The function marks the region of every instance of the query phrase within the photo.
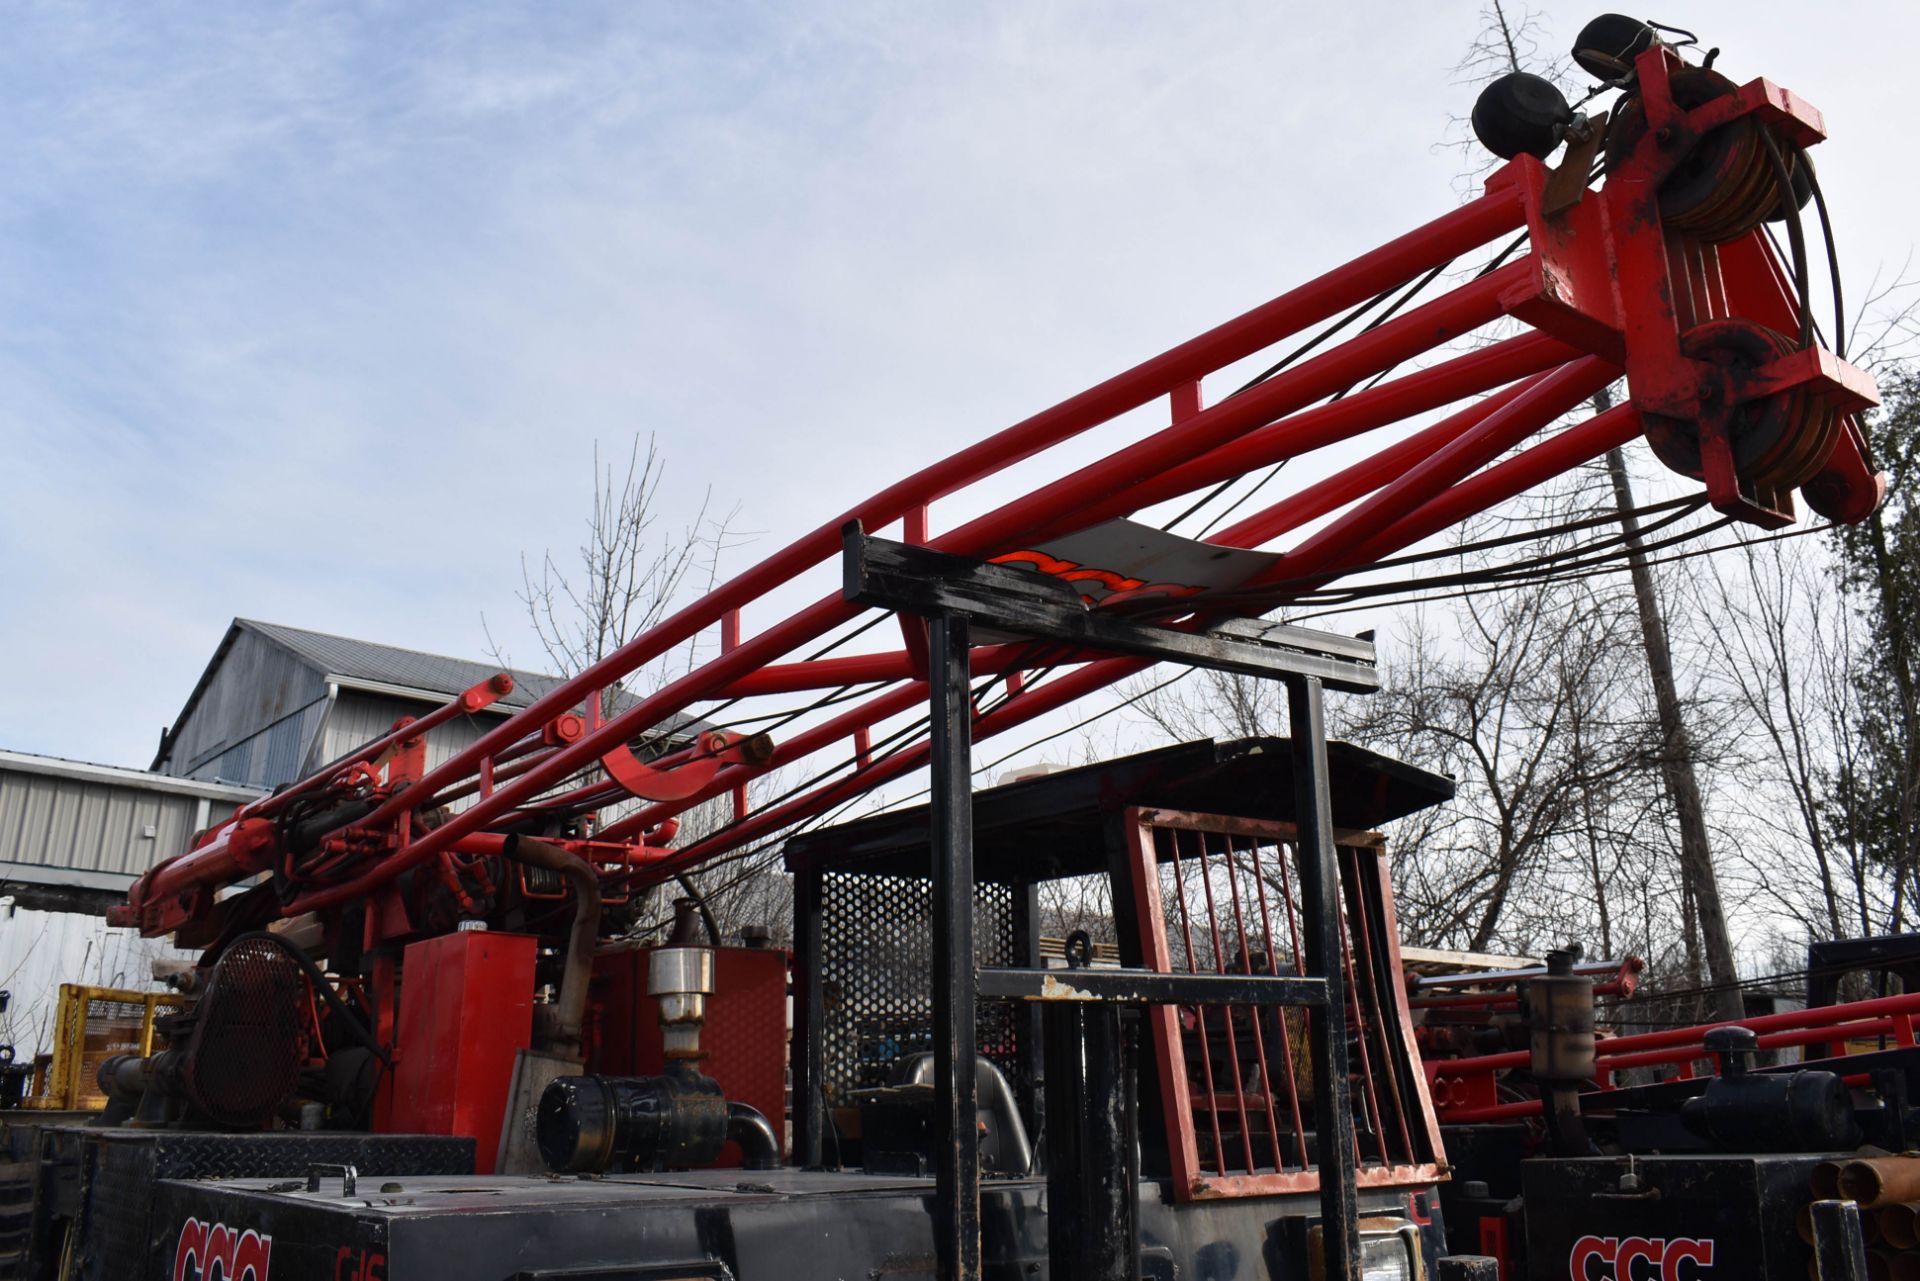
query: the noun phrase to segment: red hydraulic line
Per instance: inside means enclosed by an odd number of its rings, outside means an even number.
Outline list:
[[[1398,514],[1414,509],[1618,378],[1618,368],[1597,357],[1586,357],[1553,372],[1521,396],[1309,538],[1260,577],[1266,581],[1306,577],[1330,567],[1336,560],[1353,563],[1357,545],[1369,547]]]
[[[522,714],[538,722],[570,707],[587,694],[617,680],[777,586],[838,553],[843,526],[854,519],[876,528],[943,496],[1249,355],[1520,226],[1525,218],[1518,189],[1510,186],[1494,191],[1265,304],[924,469],[849,510],[670,617],[537,700]],[[503,726],[443,763],[369,820],[389,819],[475,768],[479,759],[510,742]],[[753,655],[736,669],[745,672],[786,650],[766,643],[774,633],[766,633],[722,656]],[[838,621],[818,604],[788,622],[817,624],[821,632]]]
[[[1031,532],[1023,522],[1048,519],[1048,510],[1083,505],[1095,494],[1123,486],[1195,450],[1209,449],[1237,431],[1250,428],[1487,322],[1499,314],[1501,292],[1524,275],[1528,263],[1511,264],[1252,391],[1191,418],[1028,497],[1010,503],[933,542],[939,550],[975,553]],[[348,882],[309,893],[281,909],[286,915],[331,906],[363,893],[516,806],[598,754],[604,743],[629,738],[771,659],[857,615],[860,610],[833,595],[670,684],[531,771]],[[435,783],[435,774],[461,777],[487,742],[483,739],[363,820],[371,825],[402,811],[415,790]],[[656,636],[674,634],[671,619],[632,644],[645,650]],[[765,564],[714,594],[731,607],[730,589],[766,568]]]

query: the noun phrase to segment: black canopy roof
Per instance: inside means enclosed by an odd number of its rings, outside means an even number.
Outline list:
[[[974,798],[976,879],[983,882],[1029,883],[1105,870],[1104,824],[1107,816],[1132,805],[1289,822],[1294,816],[1291,743],[1287,738],[1257,737],[1220,742],[1201,740],[1014,782],[978,792]],[[929,875],[929,807],[920,805],[797,836],[785,845],[785,865],[795,872],[819,869],[889,875]],[[1327,744],[1333,822],[1336,827],[1364,830],[1448,800],[1455,794],[1453,781],[1345,742]]]

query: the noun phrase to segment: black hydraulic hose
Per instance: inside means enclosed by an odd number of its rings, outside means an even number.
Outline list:
[[[1834,353],[1844,360],[1847,354],[1845,311],[1840,271],[1832,224],[1826,201],[1811,159],[1804,149],[1795,149],[1796,163],[1804,168],[1808,178],[1809,188],[1818,212],[1824,238],[1834,302]]]
[[[705,896],[686,872],[675,873],[675,880],[695,905],[703,922],[710,946],[718,949],[722,944],[722,935]]]
[[[1798,206],[1794,203],[1790,171],[1780,147],[1769,130],[1762,125],[1758,131],[1769,161],[1774,171],[1780,201],[1787,214],[1787,223],[1793,263],[1800,322],[1800,347],[1804,349],[1813,346],[1813,331],[1810,298],[1810,277],[1804,229]]]
[[[760,1111],[743,1102],[731,1102],[728,1106],[727,1138],[739,1145],[742,1151],[744,1168],[750,1170],[768,1170],[780,1168],[782,1162],[781,1144],[769,1121]]]
[[[592,867],[560,846],[516,835],[508,835],[501,854],[510,861],[557,872],[569,881],[575,893],[575,914],[567,950],[553,1036],[554,1048],[563,1053],[579,1053],[593,957],[597,943],[601,913],[601,895],[598,877]]]

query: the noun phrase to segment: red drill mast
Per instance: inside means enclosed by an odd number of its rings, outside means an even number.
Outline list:
[[[1051,541],[1305,453],[1375,434],[1373,453],[1209,536],[1220,547],[1257,549],[1331,516],[1207,611],[1259,615],[1353,573],[1644,434],[1666,465],[1700,480],[1715,509],[1765,528],[1795,519],[1794,490],[1819,514],[1844,523],[1865,519],[1883,494],[1854,415],[1878,401],[1873,381],[1820,343],[1806,309],[1806,252],[1796,198],[1811,184],[1805,149],[1825,137],[1819,112],[1766,79],[1739,86],[1657,44],[1636,58],[1635,79],[1611,116],[1561,120],[1549,141],[1568,145],[1557,168],[1522,153],[1492,175],[1479,198],[1248,312],[890,486],[707,595],[510,718],[443,764],[427,768],[423,739],[436,723],[483,706],[511,688],[504,675],[278,794],[254,802],[137,881],[114,922],[206,943],[273,918],[368,904],[367,941],[417,932],[398,879],[418,871],[463,896],[476,867],[521,833],[561,846],[596,869],[610,888],[646,884],[814,817],[925,762],[928,747],[917,730],[876,748],[877,728],[926,704],[924,627],[901,618],[899,648],[849,656],[794,656],[870,612],[832,593],[749,637],[741,612],[840,555],[842,525],[901,526],[907,541],[970,557],[1019,559],[1075,575],[1112,567],[1064,565],[1043,550]],[[974,673],[1006,679],[1007,697],[976,709],[975,738],[1001,733],[1136,673],[1143,661],[1020,643],[976,650]],[[1518,232],[1526,252],[1211,404],[1203,384],[1232,365]],[[1159,399],[1168,405],[1166,427],[954,528],[934,534],[929,506]],[[713,730],[646,762],[632,750],[722,703],[780,695],[816,700],[774,737]],[[603,694],[648,663],[717,628],[719,653],[602,721]],[[763,773],[844,754],[848,762],[757,813],[745,812],[745,784]],[[734,820],[713,834],[670,848],[680,813],[731,793]],[[1550,436],[1544,430],[1624,375],[1626,402]],[[1154,598],[1152,586],[1108,572],[1109,605]],[[1761,222],[1788,221],[1792,262],[1773,251]],[[215,891],[263,873],[271,884],[216,902]],[[1202,615],[1162,593],[1161,616],[1198,623]],[[1446,408],[1431,425],[1396,434],[1397,424]],[[1435,362],[1388,380],[1386,372],[1439,352]],[[1040,684],[1036,671],[1070,668]]]

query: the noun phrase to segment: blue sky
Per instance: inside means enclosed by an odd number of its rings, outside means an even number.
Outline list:
[[[482,610],[522,663],[536,651],[513,626],[519,557],[578,538],[593,446],[657,432],[683,519],[706,485],[761,535],[735,569],[890,480],[1439,213],[1454,201],[1458,156],[1433,144],[1472,102],[1451,71],[1477,24],[1477,5],[1088,3],[947,5],[28,4],[11,8],[0,58],[0,577],[0,747],[142,765],[234,614],[469,656],[483,651]],[[1920,43],[1920,5],[1857,6],[1817,20],[1802,6],[1725,4],[1670,15],[1726,48],[1722,68],[1782,80],[1826,108],[1835,138],[1820,154],[1852,277],[1902,262],[1914,241],[1898,59]],[[1585,10],[1546,15],[1561,45]]]

